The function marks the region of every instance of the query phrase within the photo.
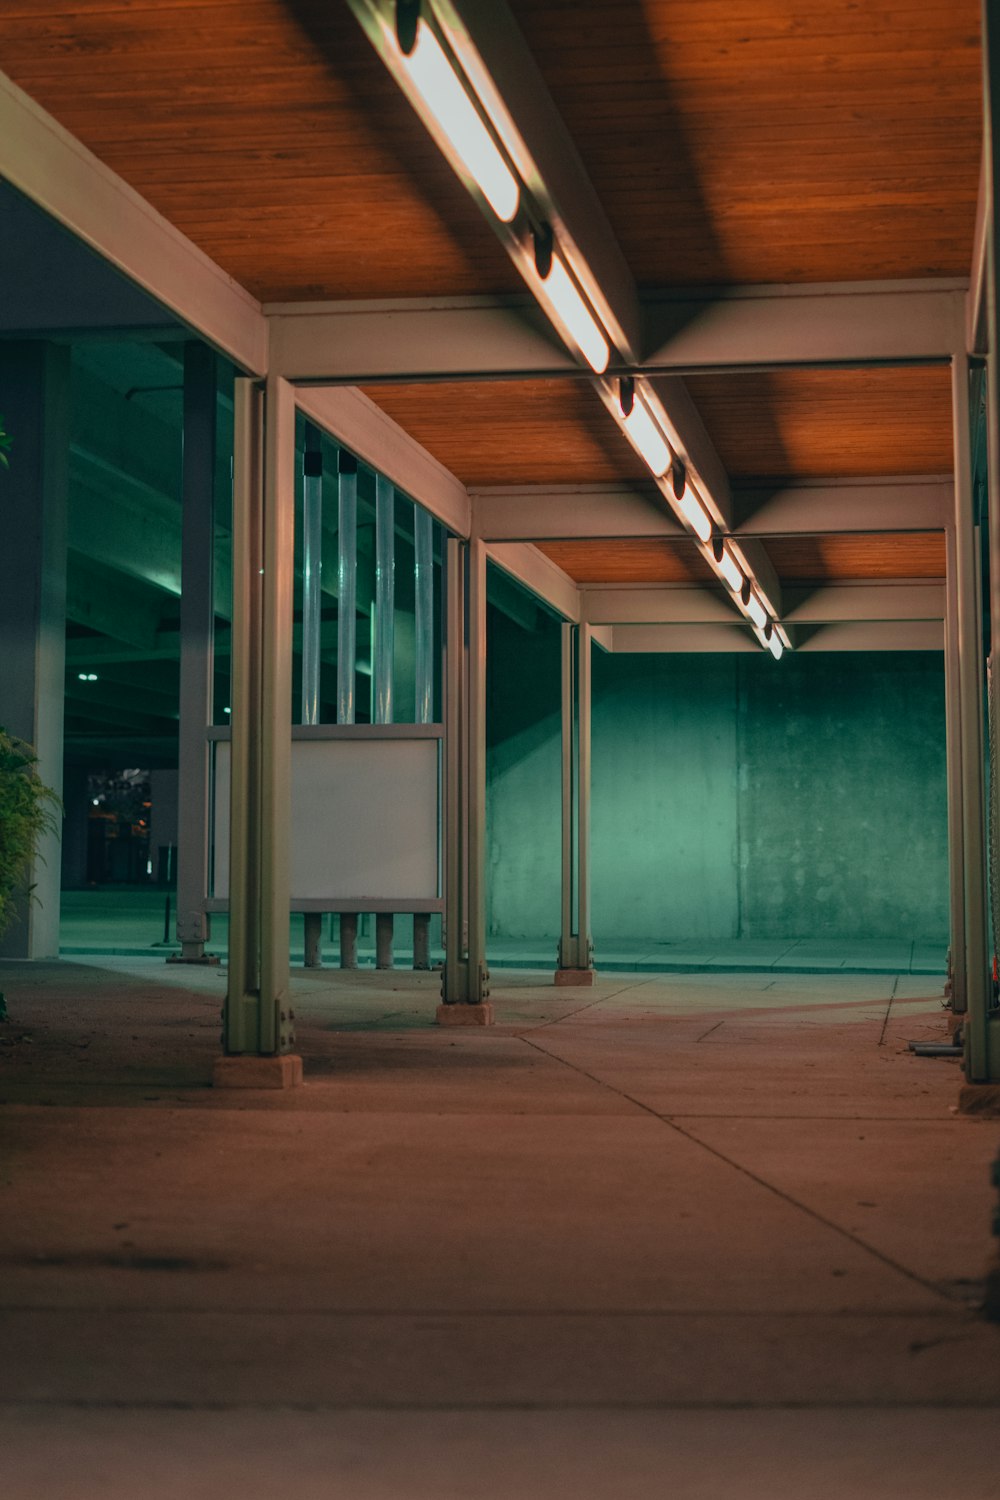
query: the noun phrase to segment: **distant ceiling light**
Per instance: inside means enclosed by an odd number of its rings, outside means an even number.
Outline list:
[[[672,455],[667,441],[650,412],[641,399],[635,397],[629,413],[618,403],[626,434],[655,477],[662,478],[670,466]]]
[[[96,807],[100,805],[100,799],[96,797],[92,799],[92,805]]]
[[[553,254],[546,275],[539,271],[535,287],[536,292],[564,337],[578,349],[596,374],[602,374],[607,367],[610,356],[609,345],[596,319],[558,256]]]
[[[98,674],[94,673],[87,673],[81,672],[77,674],[78,680],[86,682],[98,681]]]
[[[520,198],[519,185],[433,31],[423,20],[418,20],[411,50],[400,49],[402,66],[419,94],[423,105],[447,140],[451,149],[478,187],[498,218],[509,224],[517,214]],[[400,41],[409,40],[404,33]]]
[[[231,708],[228,706],[223,709],[224,714],[231,714]]]
[[[729,548],[722,537],[716,537],[713,543],[713,555],[721,576],[734,592],[738,593],[743,589],[745,581],[744,573],[736,562]]]

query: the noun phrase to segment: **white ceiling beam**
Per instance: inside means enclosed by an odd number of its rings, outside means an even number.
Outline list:
[[[686,535],[652,482],[646,490],[624,485],[595,484],[591,485],[489,487],[470,488],[474,532],[488,542],[599,539],[622,537],[681,537]]]
[[[487,558],[509,574],[566,620],[577,624],[581,618],[581,601],[579,588],[567,574],[535,547],[520,543],[487,545]]]
[[[258,302],[244,289],[6,76],[0,73],[0,176],[247,373],[265,374],[268,362],[268,325]]]
[[[602,586],[584,586],[581,590],[581,616],[591,624],[599,625],[730,624],[734,623],[734,605],[722,589],[676,585]]]
[[[782,622],[798,627],[818,624],[899,621],[938,621],[944,618],[945,596],[943,584],[921,582],[832,584],[810,589],[784,586]],[[722,587],[679,585],[608,585],[584,585],[580,591],[582,618],[597,625],[725,624],[733,621],[733,603]]]
[[[650,654],[691,653],[744,653],[761,655],[762,648],[747,628],[734,621],[730,610],[730,623],[691,624],[615,625],[613,629],[613,650],[615,654],[636,653]]]
[[[735,494],[736,530],[739,537],[804,535],[843,532],[888,532],[944,529],[954,512],[953,485],[951,475],[932,475],[831,480],[800,481],[758,490],[739,488]]]
[[[931,621],[899,621],[895,622],[863,622],[820,625],[808,632],[803,631],[795,642],[796,652],[910,651],[943,651],[943,623]],[[736,624],[716,624],[616,625],[613,629],[613,649],[615,653],[708,653],[717,652],[762,654],[760,646],[744,627]],[[773,670],[780,671],[783,664],[776,663]]]
[[[272,368],[286,371],[286,378],[298,383],[400,381],[469,376],[583,374],[530,296],[500,298],[475,296],[347,302],[266,304],[264,310],[270,325]]]
[[[791,364],[862,364],[875,361],[944,360],[966,343],[966,281],[779,286],[765,284],[724,291],[640,293],[640,308],[646,328],[645,358],[627,368],[652,374],[716,368],[762,368]],[[430,376],[440,378],[582,374],[531,299],[520,295],[265,304],[272,335],[272,368],[294,382],[402,380]]]
[[[647,338],[645,364],[647,369],[671,369],[681,372],[716,368],[761,367],[913,360],[943,360],[966,348],[966,281],[919,281],[788,286],[746,286],[719,291],[666,293],[643,301]]]
[[[431,513],[457,536],[468,537],[471,532],[471,507],[466,489],[457,478],[381,409],[361,392],[349,387],[332,388],[298,388],[295,401],[304,414],[360,459],[375,468]]]
[[[759,490],[739,489],[734,492],[735,537],[741,546],[750,539],[821,534],[943,530],[953,513],[953,486],[950,476],[906,476],[897,478],[802,481]],[[654,485],[593,483],[564,485],[482,486],[470,489],[474,532],[488,541],[594,540],[620,538],[681,538],[687,536]]]
[[[891,651],[942,651],[944,647],[944,624],[939,621],[879,621],[875,622],[846,622],[821,625],[807,635],[804,631],[795,641],[796,652]]]
[[[899,621],[939,621],[945,617],[945,588],[943,583],[911,582],[888,582],[875,584],[861,583],[834,584],[808,590],[785,586],[783,620],[791,624]]]

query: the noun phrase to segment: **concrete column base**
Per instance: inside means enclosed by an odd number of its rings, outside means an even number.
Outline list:
[[[957,1013],[952,1012],[947,1015],[947,1032],[949,1039],[953,1040],[959,1038],[962,1031],[965,1018],[965,1013]]]
[[[216,1058],[213,1067],[213,1086],[225,1088],[270,1089],[287,1089],[301,1086],[303,1082],[302,1058],[296,1054],[281,1054],[272,1056],[234,1055],[224,1055]]]
[[[1000,1118],[1000,1084],[987,1083],[985,1084],[966,1084],[960,1089],[958,1107],[960,1114],[973,1115],[982,1118]]]
[[[217,966],[221,963],[218,955],[203,954],[196,956],[186,956],[183,953],[168,955],[165,961],[169,964],[180,964],[200,966]]]
[[[592,968],[583,969],[561,968],[554,972],[554,984],[558,987],[566,986],[573,987],[592,987],[596,980],[596,971]]]
[[[438,1006],[436,1016],[437,1024],[445,1026],[489,1026],[494,1024],[494,1015],[492,1003],[486,1002],[473,1004],[461,1002],[447,1004],[443,1003]]]

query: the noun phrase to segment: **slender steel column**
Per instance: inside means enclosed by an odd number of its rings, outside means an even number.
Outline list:
[[[237,381],[235,395],[234,520],[233,549],[234,573],[232,688],[230,896],[231,954],[224,1032],[226,1052],[263,1055],[288,1054],[294,1041],[294,1020],[289,991],[289,830],[291,803],[291,664],[294,545],[294,393],[288,383],[273,377],[266,382],[263,413],[259,393],[247,381]],[[240,1081],[228,1071],[216,1071],[217,1082]],[[261,465],[260,433],[263,416],[266,431]]]
[[[990,991],[987,951],[987,912],[983,735],[983,677],[981,661],[982,618],[978,603],[978,558],[975,547],[976,523],[971,473],[968,359],[962,354],[952,361],[952,398],[956,512],[955,539],[959,669],[961,706],[962,801],[964,824],[964,871],[967,1015],[965,1026],[965,1073],[970,1082],[989,1081],[987,1038]]]
[[[954,526],[948,526],[946,533],[946,611],[945,634],[946,739],[949,854],[950,931],[952,1010],[957,1015],[964,1014],[967,1008],[964,879],[964,824],[962,800],[961,714],[955,548]]]
[[[433,517],[419,505],[414,506],[415,590],[415,720],[419,723],[430,723],[433,719],[434,697],[434,610]]]
[[[486,971],[486,901],[485,878],[486,856],[486,596],[486,544],[479,538],[473,538],[468,545],[468,632],[468,732],[469,738],[468,797],[468,955],[471,998],[476,1001],[482,1000]]]
[[[252,381],[237,378],[234,387],[234,443],[232,553],[233,575],[231,683],[230,881],[228,986],[224,1017],[223,1040],[226,1053],[237,1054],[257,1051],[260,974],[260,705],[263,471],[263,390]]]
[[[180,658],[178,774],[179,817],[177,870],[176,929],[183,962],[205,962],[204,946],[211,932],[205,908],[209,875],[209,847],[210,766],[207,730],[213,720],[214,542],[214,489],[217,397],[215,353],[204,344],[194,341],[185,344],[183,386],[182,576],[180,607]]]
[[[294,1039],[294,1021],[289,994],[291,766],[291,684],[294,558],[294,485],[295,409],[293,388],[281,378],[268,377],[266,388],[265,493],[263,528],[261,803],[261,1052],[290,1052]]]
[[[316,726],[320,721],[322,583],[323,463],[320,434],[312,424],[307,424],[305,434],[305,449],[303,458],[302,639],[301,723]]]
[[[590,982],[592,959],[589,859],[590,849],[591,688],[592,627],[564,623],[562,630],[562,880],[561,931],[557,983]]]
[[[395,492],[393,484],[382,475],[376,475],[376,591],[373,627],[372,676],[372,723],[389,724],[393,722],[393,696],[395,621]]]
[[[468,1019],[486,1025],[491,1018],[485,948],[485,788],[486,669],[486,545],[477,539],[467,544],[451,538],[447,544],[447,607],[445,725],[445,895],[446,953],[438,1020],[451,1024]]]
[[[355,723],[357,570],[357,462],[353,455],[341,449],[338,462],[338,702],[337,722],[346,724]]]
[[[420,506],[414,505],[415,622],[415,722],[432,723],[434,707],[434,608],[433,517]],[[430,970],[430,914],[416,912],[413,917],[413,966],[415,970]]]

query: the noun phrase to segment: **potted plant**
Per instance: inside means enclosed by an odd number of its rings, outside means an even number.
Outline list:
[[[18,896],[32,888],[26,884],[31,862],[42,834],[54,828],[59,799],[54,791],[45,785],[37,771],[37,757],[32,747],[0,728],[0,937],[4,934],[16,917]],[[4,1017],[5,1009],[0,995],[0,1019]]]

